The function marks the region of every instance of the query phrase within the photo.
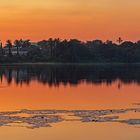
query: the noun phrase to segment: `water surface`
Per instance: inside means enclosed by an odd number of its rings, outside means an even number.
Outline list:
[[[121,65],[30,65],[0,66],[0,76],[1,80],[0,85],[0,111],[11,111],[25,109],[31,109],[35,110],[40,109],[49,109],[72,110],[93,110],[112,109],[139,108],[139,106],[133,103],[140,103],[140,65],[130,65],[125,64]],[[54,127],[44,128],[40,128],[31,130],[24,127],[19,126],[16,124],[13,126],[2,126],[0,129],[0,137],[6,140],[17,139],[26,139],[43,140],[47,139],[52,140],[72,140],[84,140],[88,137],[89,140],[95,139],[99,140],[108,139],[138,140],[140,139],[139,126],[132,126],[127,124],[106,122],[102,123],[85,123],[78,121],[73,122],[69,121],[65,121],[51,125]],[[139,113],[131,112],[120,115],[120,117],[125,119],[136,118],[140,118]]]

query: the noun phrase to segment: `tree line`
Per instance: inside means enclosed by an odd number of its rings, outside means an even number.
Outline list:
[[[101,40],[96,40],[88,41],[84,42],[77,39],[63,40],[59,39],[54,39],[50,38],[50,39],[37,42],[33,44],[30,40],[16,40],[12,43],[9,39],[4,46],[0,42],[0,61],[1,63],[12,62],[61,62],[68,63],[66,62],[81,63],[133,63],[139,63],[140,61],[140,41],[135,42],[127,41],[123,41],[120,37],[115,44],[114,42],[113,42],[109,40],[105,41],[105,42]],[[20,55],[20,52],[23,48],[28,53]],[[12,55],[12,49],[15,48],[16,50],[16,54]],[[8,54],[5,53],[5,49],[8,49]]]

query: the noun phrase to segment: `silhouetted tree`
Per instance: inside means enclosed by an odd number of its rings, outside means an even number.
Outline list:
[[[14,45],[17,49],[17,55],[19,55],[19,48],[21,47],[21,43],[20,40],[15,40],[14,43]]]
[[[24,42],[23,40],[22,47],[28,48],[32,45],[31,44],[30,40],[25,40]]]
[[[41,62],[39,61],[46,62],[50,62],[48,61],[55,62],[95,62],[100,63],[98,62],[105,63],[112,63],[116,62],[123,63],[129,63],[140,62],[140,41],[133,43],[135,42],[127,41],[123,41],[120,37],[115,44],[113,41],[108,40],[104,42],[101,40],[95,40],[83,42],[77,39],[64,40],[60,40],[59,38],[52,39],[54,38],[49,38],[48,40],[44,40],[40,41],[36,44],[30,42],[30,40],[25,40],[19,39],[21,40],[15,40],[14,45],[17,49],[17,55],[19,55],[19,48],[24,51],[28,51],[27,56],[22,56],[18,57],[19,59],[15,56],[14,56],[10,59],[2,54],[0,60],[1,58],[1,62],[31,62],[29,61],[37,62]],[[9,55],[12,55],[11,48],[12,48],[12,44],[10,40],[8,40],[6,44],[6,46],[9,50]],[[5,48],[0,47],[3,51]],[[118,42],[119,44],[116,43]]]
[[[11,48],[13,47],[11,40],[7,40],[6,42],[6,44],[7,42],[6,47],[8,47],[9,51],[9,56],[13,55],[12,54]]]
[[[123,41],[121,37],[119,37],[117,41],[120,45]]]

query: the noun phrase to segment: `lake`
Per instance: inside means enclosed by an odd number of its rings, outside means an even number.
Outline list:
[[[140,64],[127,64],[113,65],[109,64],[105,65],[96,65],[64,64],[28,65],[14,65],[4,65],[0,66],[0,127],[0,137],[5,140],[13,140],[18,139],[23,140],[27,139],[40,140],[86,140],[84,139],[92,140],[94,139],[99,140],[103,140],[107,139],[112,140],[116,140],[120,139],[127,140],[140,140]]]

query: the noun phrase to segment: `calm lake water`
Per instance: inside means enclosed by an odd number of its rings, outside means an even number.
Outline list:
[[[140,65],[126,65],[128,64],[120,65],[73,65],[26,65],[4,66],[0,66],[0,111],[14,111],[23,109],[38,110],[46,109],[69,110],[96,110],[117,109],[136,108],[140,108],[139,104],[140,102]],[[96,122],[82,122],[78,120],[73,121],[69,120],[70,121],[64,121],[52,124],[52,127],[46,127],[34,129],[29,129],[23,126],[27,124],[20,125],[18,124],[9,124],[5,126],[0,127],[0,137],[5,140],[23,140],[27,139],[40,140],[87,140],[106,140],[104,139],[112,140],[140,140],[140,125],[130,125],[117,122]],[[140,119],[140,113],[136,113],[132,112],[119,115],[124,119],[131,119],[135,118]]]

